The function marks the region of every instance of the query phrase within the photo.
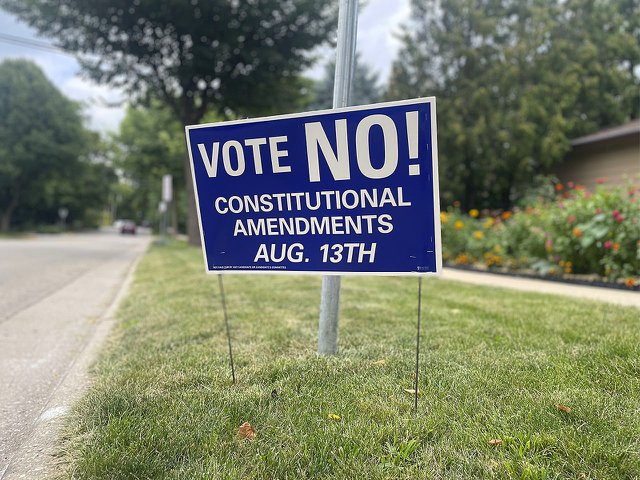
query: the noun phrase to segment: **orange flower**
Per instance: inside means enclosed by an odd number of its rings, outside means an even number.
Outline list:
[[[454,261],[454,263],[459,264],[463,264],[461,265],[468,264],[470,261],[469,256],[463,253],[461,254],[459,254]]]
[[[508,211],[504,211],[501,215],[501,216],[503,220],[507,220],[512,216],[512,212]]]
[[[619,242],[618,244],[617,242],[613,244],[613,250],[615,251],[619,250],[621,246]]]
[[[625,285],[628,287],[634,287],[636,284],[636,280],[633,278],[628,278],[627,280],[626,278]]]
[[[477,218],[479,215],[479,211],[476,209],[472,209],[469,211],[469,215],[473,218]]]
[[[574,227],[573,230],[573,235],[578,238],[582,236],[582,230],[578,227]]]
[[[558,192],[562,191],[564,188],[563,184],[559,183],[555,185],[555,190]]]

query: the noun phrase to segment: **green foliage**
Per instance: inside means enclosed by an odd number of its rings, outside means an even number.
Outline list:
[[[568,152],[570,138],[623,122],[638,115],[640,47],[637,41],[640,24],[636,2],[625,0],[598,2],[587,0],[553,1],[469,0],[413,0],[412,16],[402,35],[403,47],[394,65],[387,96],[393,98],[435,95],[438,99],[438,128],[443,203],[449,205],[459,199],[465,209],[473,207],[508,208],[522,195],[534,175],[546,172]]]
[[[368,65],[362,61],[360,55],[356,53],[354,71],[351,90],[351,105],[364,105],[379,102],[382,96],[381,88],[379,86],[379,81],[378,74],[370,69]],[[325,66],[324,76],[320,81],[315,81],[313,94],[313,98],[308,108],[313,110],[322,109],[328,109],[332,108],[333,102],[333,95],[335,68],[335,60],[331,60]]]
[[[34,226],[40,223],[53,223],[58,221],[58,208],[65,207],[69,209],[69,222],[75,222],[79,226],[96,226],[113,178],[113,172],[96,157],[100,144],[98,137],[84,129],[78,105],[65,97],[56,89],[35,64],[22,60],[7,60],[0,64],[0,170],[0,230],[6,231],[13,224],[22,227]]]
[[[493,217],[490,212],[485,212],[486,217],[475,219],[456,208],[451,208],[442,216],[444,259],[457,264],[483,264],[488,267],[505,266],[511,268],[534,269],[545,275],[567,273],[594,274],[614,280],[625,280],[631,287],[640,281],[640,205],[638,201],[638,191],[634,188],[599,188],[592,194],[579,186],[555,184],[558,194],[553,201],[540,200],[522,210],[507,211]]]
[[[184,145],[184,132],[182,127],[168,108],[158,101],[154,100],[146,107],[129,107],[120,127],[118,134],[113,138],[112,147],[114,151],[114,164],[122,174],[122,183],[117,192],[118,218],[132,218],[138,222],[158,220],[158,205],[161,199],[161,184],[163,175],[170,174],[173,178],[173,203],[178,209],[178,222],[182,227],[185,223],[184,196],[184,171],[182,164]]]

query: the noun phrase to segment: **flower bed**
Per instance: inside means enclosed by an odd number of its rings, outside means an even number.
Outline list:
[[[638,289],[640,282],[640,205],[637,200],[638,192],[636,188],[598,188],[593,194],[579,185],[555,183],[553,198],[538,197],[523,209],[515,208],[511,211],[480,211],[473,209],[466,213],[455,207],[441,213],[444,261],[449,264],[484,269],[518,271],[541,275],[622,284],[629,288]]]

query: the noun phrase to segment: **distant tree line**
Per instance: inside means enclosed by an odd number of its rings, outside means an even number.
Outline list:
[[[6,60],[0,64],[0,231],[6,232],[12,228],[35,228],[40,225],[63,223],[58,211],[64,209],[67,213],[64,222],[77,228],[92,227],[99,225],[111,186],[115,179],[115,173],[104,160],[98,135],[84,128],[79,105],[63,96],[35,64],[22,60]]]

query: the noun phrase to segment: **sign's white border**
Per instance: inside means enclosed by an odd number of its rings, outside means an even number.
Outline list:
[[[383,276],[419,276],[434,275],[439,276],[442,272],[441,224],[440,219],[439,185],[436,110],[436,97],[423,97],[414,99],[348,107],[255,118],[185,126],[185,135],[189,157],[195,198],[196,203],[205,270],[209,274],[278,274],[301,275],[329,275],[352,276],[360,275]],[[436,252],[436,272],[349,272],[316,270],[308,271],[281,270],[277,269],[253,270],[237,270],[229,269],[209,270],[208,262],[203,233],[201,214],[193,158],[189,136],[189,131],[201,128],[218,127],[294,118],[303,118],[308,116],[364,110],[373,108],[409,105],[415,104],[430,104],[431,120],[431,129],[433,192],[434,217]]]

